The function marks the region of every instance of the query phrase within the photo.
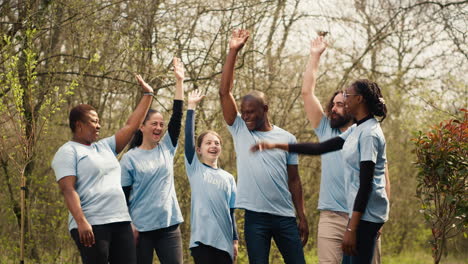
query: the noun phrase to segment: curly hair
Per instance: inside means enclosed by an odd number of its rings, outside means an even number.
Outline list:
[[[381,122],[386,118],[387,114],[387,109],[382,95],[381,90],[377,83],[371,81],[366,79],[357,80],[351,84],[351,87],[354,87],[355,91],[359,94],[363,96],[366,105],[371,114],[374,116],[382,117],[380,121]]]

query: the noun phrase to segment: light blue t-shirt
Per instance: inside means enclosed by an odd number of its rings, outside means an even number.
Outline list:
[[[200,243],[211,246],[229,253],[233,259],[233,225],[230,213],[230,209],[235,207],[236,193],[236,185],[233,176],[229,173],[221,169],[215,169],[200,162],[195,153],[191,164],[185,159],[186,169],[191,188],[191,229],[190,248],[196,247]]]
[[[325,210],[343,212],[348,212],[347,207],[347,203],[345,189],[344,168],[343,159],[341,151],[334,151],[321,155],[321,179],[319,196],[318,207],[319,210]],[[332,128],[330,125],[330,120],[325,116],[323,116],[317,128],[315,128],[315,132],[320,142],[322,142],[338,136],[343,133],[337,128]]]
[[[115,153],[116,144],[114,136],[94,142],[90,146],[75,142],[69,141],[59,148],[52,161],[52,167],[56,175],[57,181],[67,176],[76,176],[76,180],[75,189],[79,196],[82,210],[89,224],[94,225],[99,225],[118,222],[130,221],[124,193],[122,189],[120,181],[121,169]],[[69,231],[77,227],[76,220],[69,213]]]
[[[255,143],[264,141],[275,143],[296,143],[296,138],[290,133],[276,126],[270,131],[249,131],[244,121],[239,114],[238,114],[232,126],[227,126],[233,138],[237,159],[237,170],[238,174],[236,207],[253,211],[288,217],[295,217],[295,211],[288,185],[288,180],[287,165],[298,165],[298,158],[297,154],[284,151],[278,149],[266,151],[251,152],[250,149]]]
[[[121,159],[122,173],[121,181],[123,186],[132,186],[129,201],[129,208],[133,223],[137,230],[141,232],[150,231],[168,227],[183,222],[182,214],[178,202],[175,190],[173,166],[176,149],[172,144],[169,133],[166,133],[157,146],[151,150],[144,150],[136,147],[128,151]]]
[[[355,200],[360,184],[359,174],[361,161],[371,161],[375,163],[375,170],[372,185],[372,189],[366,209],[361,219],[367,221],[377,223],[382,223],[388,220],[389,208],[389,203],[385,189],[386,182],[385,181],[386,145],[384,136],[379,123],[374,117],[357,126],[353,125],[340,136],[345,140],[342,151],[345,167],[345,176],[347,192],[347,197],[349,212],[349,216],[351,217]]]

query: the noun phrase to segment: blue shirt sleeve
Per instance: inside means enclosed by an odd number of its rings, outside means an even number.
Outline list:
[[[57,182],[64,177],[69,176],[77,176],[77,165],[76,154],[75,150],[71,147],[72,146],[68,144],[63,146],[58,150],[53,159],[52,163],[52,167],[54,170],[56,177]]]
[[[120,162],[121,168],[121,185],[124,187],[133,185],[133,175],[134,169],[132,165],[129,157],[129,153],[127,152],[128,153],[124,154]]]
[[[321,140],[321,138],[325,135],[326,135],[327,130],[331,129],[330,125],[329,124],[329,119],[324,115],[323,115],[318,126],[319,127],[314,128],[314,130],[318,138]]]
[[[116,156],[117,156],[116,149],[116,142],[115,135],[108,137],[98,141],[97,143],[96,141],[96,145],[100,145],[105,146],[105,147],[110,149],[114,154]]]
[[[376,136],[371,135],[367,134],[363,134],[360,138],[359,141],[360,151],[360,161],[371,161],[375,164],[377,161],[379,146],[380,145],[379,138]]]
[[[185,127],[185,156],[187,160],[188,163],[191,164],[193,160],[193,158],[195,154],[195,142],[194,135],[195,123],[194,125],[195,120],[194,115],[195,117],[195,111],[193,110],[187,110],[186,122]]]
[[[287,152],[287,164],[290,165],[298,165],[298,154],[293,152]],[[296,137],[291,134],[290,141],[287,143],[292,144],[298,143],[297,142]]]

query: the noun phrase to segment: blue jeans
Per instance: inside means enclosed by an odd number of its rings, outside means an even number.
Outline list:
[[[302,244],[297,224],[295,217],[287,217],[274,215],[266,213],[261,213],[245,210],[245,219],[244,230],[249,260],[249,264],[265,264],[269,263],[269,255],[271,244],[271,239],[273,238],[286,264],[305,264],[305,261]]]
[[[356,235],[357,251],[357,256],[348,256],[344,255],[342,264],[371,264],[372,262],[376,242],[377,238],[377,233],[380,229],[384,223],[375,223],[367,221],[360,220]]]

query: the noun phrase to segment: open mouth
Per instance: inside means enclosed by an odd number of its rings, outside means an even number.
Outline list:
[[[209,150],[208,153],[214,155],[218,154],[220,152],[217,150]]]

